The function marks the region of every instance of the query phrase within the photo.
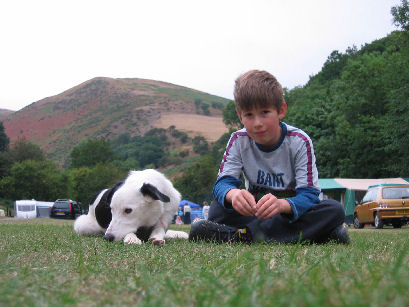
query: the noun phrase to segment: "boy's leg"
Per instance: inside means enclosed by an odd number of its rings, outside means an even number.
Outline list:
[[[344,209],[340,203],[334,200],[325,200],[314,206],[300,217],[297,221],[292,222],[284,216],[280,215],[276,215],[269,219],[256,219],[250,222],[247,226],[250,230],[254,241],[262,241],[282,243],[295,243],[301,240],[316,243],[323,243],[328,242],[331,238],[331,234],[340,226],[344,223],[345,217],[345,213]],[[333,239],[337,239],[335,236]]]
[[[216,202],[212,202],[209,212],[208,220],[200,220],[192,224],[189,235],[189,240],[196,241],[201,240],[217,242],[221,243],[226,242],[243,242],[250,243],[252,240],[251,235],[246,227],[247,224],[256,219],[256,217],[242,216],[232,209],[226,209]]]
[[[304,214],[297,221],[292,222],[286,217],[280,214],[268,219],[259,219],[255,217],[242,216],[233,210],[226,209],[217,203],[212,204],[209,213],[209,220],[195,223],[192,226],[189,239],[198,240],[202,239],[222,242],[243,241],[247,242],[251,241],[285,243],[296,243],[299,241],[304,241],[314,243],[325,243],[332,239],[340,243],[348,243],[349,239],[347,231],[342,226],[345,219],[345,213],[344,209],[340,203],[334,200],[326,200],[314,206]],[[246,229],[244,234],[241,232]]]

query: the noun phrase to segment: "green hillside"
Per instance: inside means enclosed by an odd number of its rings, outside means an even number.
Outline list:
[[[286,92],[285,98],[288,104],[287,123],[300,127],[310,135],[314,142],[318,168],[322,177],[378,178],[408,176],[409,154],[407,147],[409,140],[409,65],[409,38],[408,31],[395,31],[383,39],[377,40],[358,49],[356,47],[350,48],[344,53],[333,51],[318,74],[311,77],[306,85]]]

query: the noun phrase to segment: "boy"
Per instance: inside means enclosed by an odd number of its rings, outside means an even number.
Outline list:
[[[192,224],[189,239],[194,241],[199,240],[222,242],[260,242],[293,243],[299,242],[322,243],[332,241],[349,244],[348,232],[343,226],[345,215],[343,207],[334,200],[319,201],[320,189],[312,141],[306,133],[281,121],[286,114],[287,106],[284,100],[282,88],[274,76],[264,71],[252,70],[238,77],[235,82],[234,96],[237,114],[244,128],[233,133],[227,145],[213,190],[215,201],[210,207],[209,218]],[[240,189],[242,172],[245,180],[245,189]]]

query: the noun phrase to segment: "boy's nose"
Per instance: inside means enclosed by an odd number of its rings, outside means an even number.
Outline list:
[[[254,120],[254,126],[262,126],[263,124],[263,123],[260,117],[256,116]]]

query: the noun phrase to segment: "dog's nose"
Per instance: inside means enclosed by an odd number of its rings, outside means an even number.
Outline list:
[[[104,236],[104,240],[105,239],[111,242],[114,241],[114,237],[115,239],[114,235],[110,234],[105,234]]]

